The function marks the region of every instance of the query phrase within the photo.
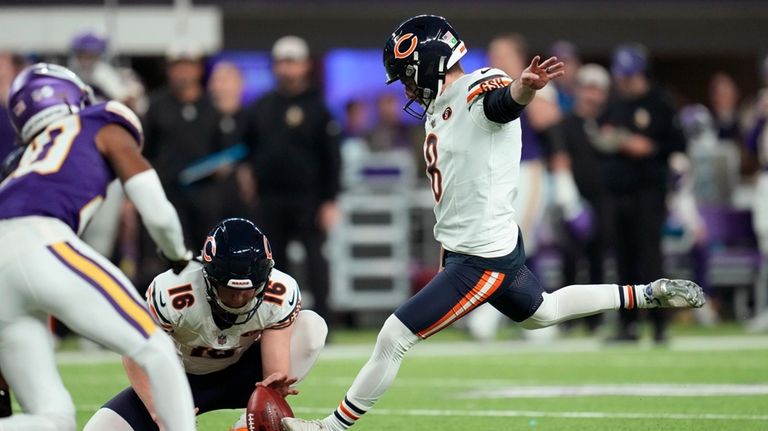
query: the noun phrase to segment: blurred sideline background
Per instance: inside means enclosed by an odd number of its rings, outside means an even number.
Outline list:
[[[768,274],[755,227],[762,223],[753,216],[758,178],[765,169],[765,118],[768,113],[768,59],[764,35],[768,6],[763,1],[469,1],[278,1],[44,0],[33,2],[1,0],[0,9],[0,94],[4,100],[13,74],[32,61],[51,61],[71,66],[107,98],[121,99],[145,119],[146,153],[160,173],[171,200],[179,208],[191,248],[200,248],[206,231],[222,216],[242,216],[255,219],[272,239],[284,243],[286,251],[276,265],[296,275],[304,293],[306,307],[322,309],[333,329],[373,327],[428,280],[438,268],[439,245],[432,238],[432,199],[422,157],[423,128],[399,109],[405,101],[400,86],[385,87],[380,53],[385,36],[402,20],[417,13],[443,14],[460,31],[471,52],[462,62],[467,72],[488,64],[488,43],[499,34],[516,33],[526,39],[528,59],[535,53],[564,55],[575,73],[581,64],[596,63],[610,70],[615,49],[625,43],[642,44],[646,57],[643,73],[663,88],[679,113],[674,120],[687,137],[688,158],[681,169],[673,166],[669,173],[667,217],[660,235],[665,275],[694,278],[707,288],[711,306],[702,313],[681,313],[677,321],[711,327],[725,321],[757,331],[767,330]],[[281,167],[297,178],[322,165],[338,167],[338,189],[321,196],[307,195],[310,219],[272,235],[273,222],[266,215],[294,193],[278,187],[267,194],[258,182],[260,160],[258,132],[252,136],[259,99],[282,86],[276,63],[308,61],[308,80],[332,115],[325,125],[327,155],[305,152],[303,164]],[[128,204],[118,207],[121,222],[91,235],[141,289],[162,269]],[[546,209],[527,235],[534,241],[536,273],[550,290],[565,283],[564,249],[563,214],[557,203],[553,176],[544,177],[550,191],[541,193]],[[611,235],[602,240],[605,281],[646,282],[652,280],[619,280]],[[565,120],[572,108],[573,82],[557,89],[557,121]],[[301,105],[294,111],[289,99],[284,127],[301,129],[314,117]],[[589,266],[576,253],[575,282],[589,282]],[[299,36],[306,44],[290,45],[277,55],[275,41],[286,35]],[[0,153],[12,147],[12,135],[0,126]],[[696,203],[683,215],[676,213],[680,196]],[[178,118],[163,117],[158,111],[178,109]],[[180,128],[194,131],[195,136],[172,134]],[[482,330],[471,334],[482,339],[495,338]],[[328,263],[328,277],[320,275],[324,257]],[[600,321],[587,326],[590,332],[600,329]],[[332,202],[334,211],[324,212],[324,202]],[[542,155],[545,167],[553,163]],[[289,133],[286,140],[301,139]],[[340,163],[326,161],[338,156]]]

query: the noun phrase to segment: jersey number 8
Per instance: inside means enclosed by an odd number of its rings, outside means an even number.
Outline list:
[[[435,201],[439,203],[443,193],[442,174],[437,166],[438,156],[437,143],[438,145],[438,136],[432,133],[429,133],[426,138],[424,146],[424,155],[427,166],[426,172],[430,178],[432,191]]]

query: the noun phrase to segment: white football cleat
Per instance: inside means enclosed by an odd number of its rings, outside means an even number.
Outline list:
[[[647,285],[644,292],[649,308],[661,307],[662,308],[687,308],[691,307],[698,308],[702,307],[706,301],[702,288],[693,281],[678,279],[671,280],[662,278]]]
[[[320,420],[306,420],[295,418],[286,417],[281,420],[281,427],[283,431],[319,431],[326,430],[326,428]]]
[[[246,418],[246,414],[244,412],[240,417],[236,423],[229,428],[229,431],[248,431],[247,426]]]

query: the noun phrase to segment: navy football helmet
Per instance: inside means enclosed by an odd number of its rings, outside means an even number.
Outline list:
[[[206,239],[202,252],[203,272],[206,282],[207,300],[211,307],[217,325],[231,326],[245,323],[253,317],[262,301],[274,263],[269,243],[265,235],[250,221],[240,218],[230,218],[222,221],[215,226]]]
[[[402,108],[416,118],[423,119],[430,104],[440,92],[445,79],[446,72],[466,54],[467,48],[454,29],[443,17],[432,15],[420,15],[404,21],[388,38],[383,51],[383,61],[386,72],[388,85],[399,80],[414,93],[414,97]],[[425,108],[420,112],[410,106],[416,101]]]

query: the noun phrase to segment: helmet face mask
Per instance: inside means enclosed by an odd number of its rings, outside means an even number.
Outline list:
[[[404,75],[400,80],[406,89],[406,93],[409,99],[403,109],[408,114],[416,118],[423,119],[427,112],[432,99],[432,90],[427,88],[419,87],[416,81],[416,77],[418,73],[418,65],[408,65],[405,70]],[[416,102],[423,109],[418,109],[412,105]]]
[[[267,238],[253,223],[247,220],[235,218],[225,220],[216,225],[207,238],[202,251],[203,273],[206,283],[206,296],[216,323],[222,328],[246,323],[254,316],[262,301],[274,263]]]
[[[258,287],[241,289],[232,288],[218,283],[213,286],[216,290],[216,295],[218,300],[223,306],[233,310],[240,311],[251,303],[263,291],[264,283],[263,283]]]
[[[243,288],[234,288],[212,278],[204,270],[204,275],[206,282],[206,297],[208,302],[215,317],[226,325],[232,326],[246,323],[254,316],[263,299],[266,282],[262,282],[257,287]]]
[[[467,51],[465,46],[449,23],[442,17],[430,15],[420,15],[403,22],[389,37],[384,49],[383,58],[388,84],[400,80],[405,86],[409,101],[402,109],[416,118],[423,119],[429,110],[430,106],[442,89],[447,72]],[[418,110],[413,107],[414,101],[422,106],[424,110]]]

